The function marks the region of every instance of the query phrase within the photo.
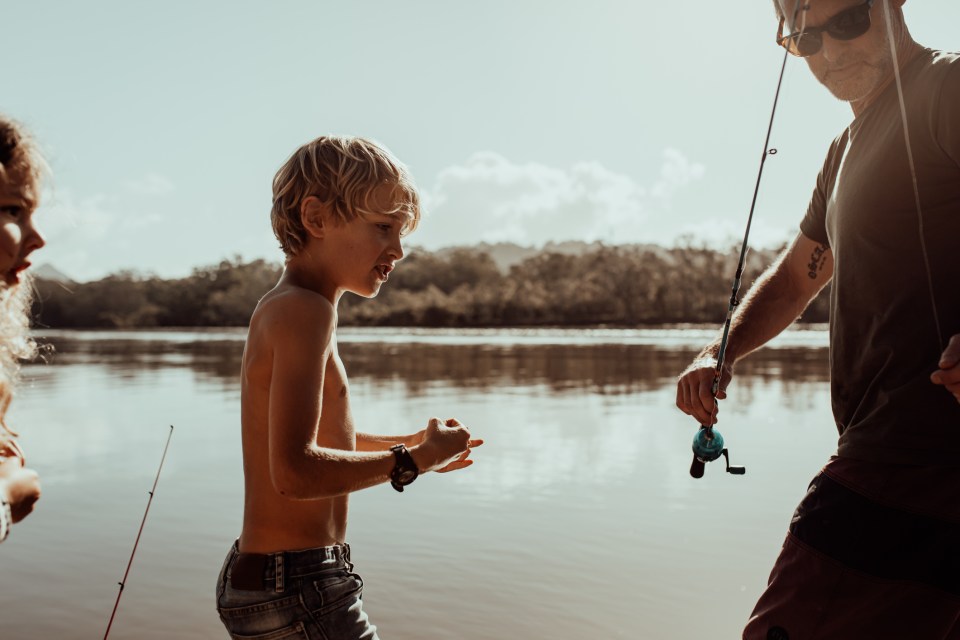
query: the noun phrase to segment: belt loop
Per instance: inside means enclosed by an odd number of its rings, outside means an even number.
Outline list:
[[[283,560],[283,552],[279,552],[274,555],[275,559],[275,591],[278,593],[283,593],[284,589]]]

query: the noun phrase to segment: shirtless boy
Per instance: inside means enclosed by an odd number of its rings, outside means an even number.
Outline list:
[[[275,638],[376,639],[378,634],[361,607],[362,580],[353,571],[346,535],[349,493],[389,481],[398,492],[427,471],[447,472],[471,465],[470,448],[481,445],[459,421],[431,418],[424,430],[405,436],[378,436],[357,432],[351,415],[349,385],[336,343],[337,304],[344,291],[373,298],[404,254],[400,239],[416,228],[420,218],[419,197],[408,171],[388,151],[363,138],[321,137],[299,148],[278,172],[273,183],[272,225],[285,256],[285,267],[278,284],[261,299],[252,316],[242,363],[241,413],[245,487],[245,503],[242,534],[229,552],[217,583],[217,607],[223,622],[233,638]]]

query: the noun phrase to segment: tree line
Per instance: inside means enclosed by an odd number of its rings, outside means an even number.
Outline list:
[[[484,250],[472,248],[413,252],[399,264],[377,298],[369,300],[350,295],[343,296],[339,316],[341,325],[364,326],[483,327],[532,326],[611,326],[630,327],[683,323],[720,324],[725,316],[739,249],[721,250],[689,244],[668,248],[645,245],[593,245],[578,255],[545,250],[504,269]],[[54,328],[120,328],[246,326],[259,298],[277,282],[283,265],[262,260],[244,261],[238,258],[195,269],[185,278],[167,279],[125,271],[88,283],[67,283],[38,279],[33,312],[36,326]],[[778,249],[750,251],[744,276],[742,292],[778,254]],[[827,322],[828,298],[821,294],[801,318],[807,322]]]

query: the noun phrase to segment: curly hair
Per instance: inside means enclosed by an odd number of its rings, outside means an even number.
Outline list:
[[[273,181],[272,226],[281,248],[287,256],[297,255],[306,243],[307,235],[300,218],[300,205],[306,197],[315,196],[331,209],[340,221],[345,221],[375,213],[401,216],[407,218],[404,233],[412,232],[419,223],[421,213],[419,195],[408,169],[384,147],[370,140],[359,137],[322,136],[298,148],[279,170]],[[383,185],[393,185],[400,193],[396,209],[389,211],[375,210],[371,202],[375,189]]]
[[[39,190],[42,178],[48,168],[34,141],[16,121],[0,114],[0,184],[5,185],[13,183],[25,189],[31,205],[36,206],[39,198]]]
[[[14,394],[14,388],[19,380],[20,362],[35,359],[40,351],[36,342],[30,335],[30,314],[32,299],[32,279],[26,274],[21,274],[21,284],[0,289],[0,427],[14,435],[18,435],[6,424],[5,415]]]
[[[5,423],[4,417],[13,397],[13,392],[19,378],[20,362],[36,358],[39,347],[30,335],[30,316],[33,287],[31,278],[24,272],[19,285],[9,286],[0,281],[0,427],[11,434],[16,435]],[[14,121],[0,114],[0,187],[14,185],[25,195],[30,206],[35,208],[38,203],[41,178],[48,168],[35,144],[22,127]]]

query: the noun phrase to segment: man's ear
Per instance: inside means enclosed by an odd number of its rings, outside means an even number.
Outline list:
[[[328,216],[328,207],[321,202],[316,196],[308,196],[301,201],[300,210],[300,217],[302,225],[308,234],[318,239],[323,239]]]

